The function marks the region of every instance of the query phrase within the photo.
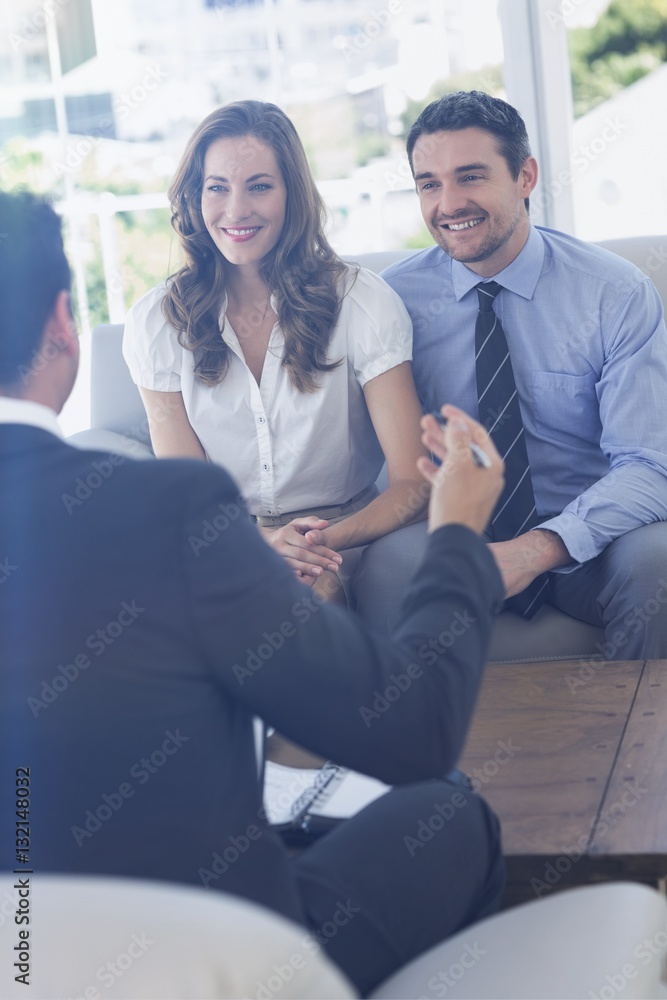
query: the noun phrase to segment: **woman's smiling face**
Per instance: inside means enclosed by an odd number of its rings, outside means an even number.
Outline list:
[[[284,227],[287,199],[286,187],[273,148],[250,134],[240,137],[219,139],[210,144],[205,156],[201,206],[203,220],[215,244],[229,263],[241,267],[251,265],[256,268],[279,241]]]

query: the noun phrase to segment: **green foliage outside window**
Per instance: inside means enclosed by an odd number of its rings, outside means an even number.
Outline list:
[[[569,41],[575,117],[579,117],[642,77],[656,69],[667,60],[667,0],[613,0],[592,28],[576,28],[569,32]]]

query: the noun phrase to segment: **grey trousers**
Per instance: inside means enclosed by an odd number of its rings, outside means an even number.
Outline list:
[[[383,536],[364,547],[352,582],[353,605],[357,613],[368,627],[386,635],[390,633],[398,619],[401,603],[409,582],[420,563],[425,552],[427,535],[427,522],[423,521],[402,528]]]
[[[590,623],[603,626],[605,630],[604,657],[611,660],[658,658],[667,658],[667,522],[654,522],[631,531],[617,538],[597,557],[568,574],[551,573],[549,602],[571,616]]]
[[[548,602],[573,617],[605,628],[605,658],[613,659],[667,658],[667,522],[655,522],[630,531],[613,541],[599,556],[568,573],[551,573]],[[370,544],[364,551],[354,582],[356,610],[369,627],[387,633],[395,624],[406,584],[419,564],[425,549],[427,533],[426,522],[421,522],[398,530]]]

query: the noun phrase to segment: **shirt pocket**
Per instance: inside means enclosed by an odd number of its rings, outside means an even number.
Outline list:
[[[536,429],[543,432],[548,436],[554,435],[580,439],[599,440],[600,425],[599,408],[596,391],[596,373],[591,371],[583,375],[576,375],[539,371],[534,371],[532,377],[532,406]]]

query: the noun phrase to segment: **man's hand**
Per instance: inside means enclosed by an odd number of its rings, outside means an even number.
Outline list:
[[[536,577],[545,572],[558,566],[564,565],[572,561],[571,556],[559,536],[554,532],[544,529],[537,528],[508,541],[488,543],[488,547],[495,559],[502,576],[506,591],[506,596],[511,597],[521,592],[529,586]]]
[[[316,544],[305,536],[312,531],[319,534],[311,536],[311,539],[319,538],[320,531],[328,526],[328,521],[312,516],[295,519],[288,524],[277,529],[260,528],[263,538],[285,558],[302,582],[312,585],[325,570],[336,572],[342,562],[342,557],[334,550],[322,544]]]
[[[444,429],[432,415],[422,417],[422,442],[443,463],[437,467],[429,458],[421,457],[417,463],[420,472],[431,483],[432,489],[429,510],[429,531],[432,532],[443,525],[455,523],[462,524],[480,534],[484,529],[504,485],[504,465],[490,437],[481,425],[453,405],[445,405],[440,410],[449,422]],[[470,448],[473,441],[490,457],[490,468],[480,468],[475,464]]]

